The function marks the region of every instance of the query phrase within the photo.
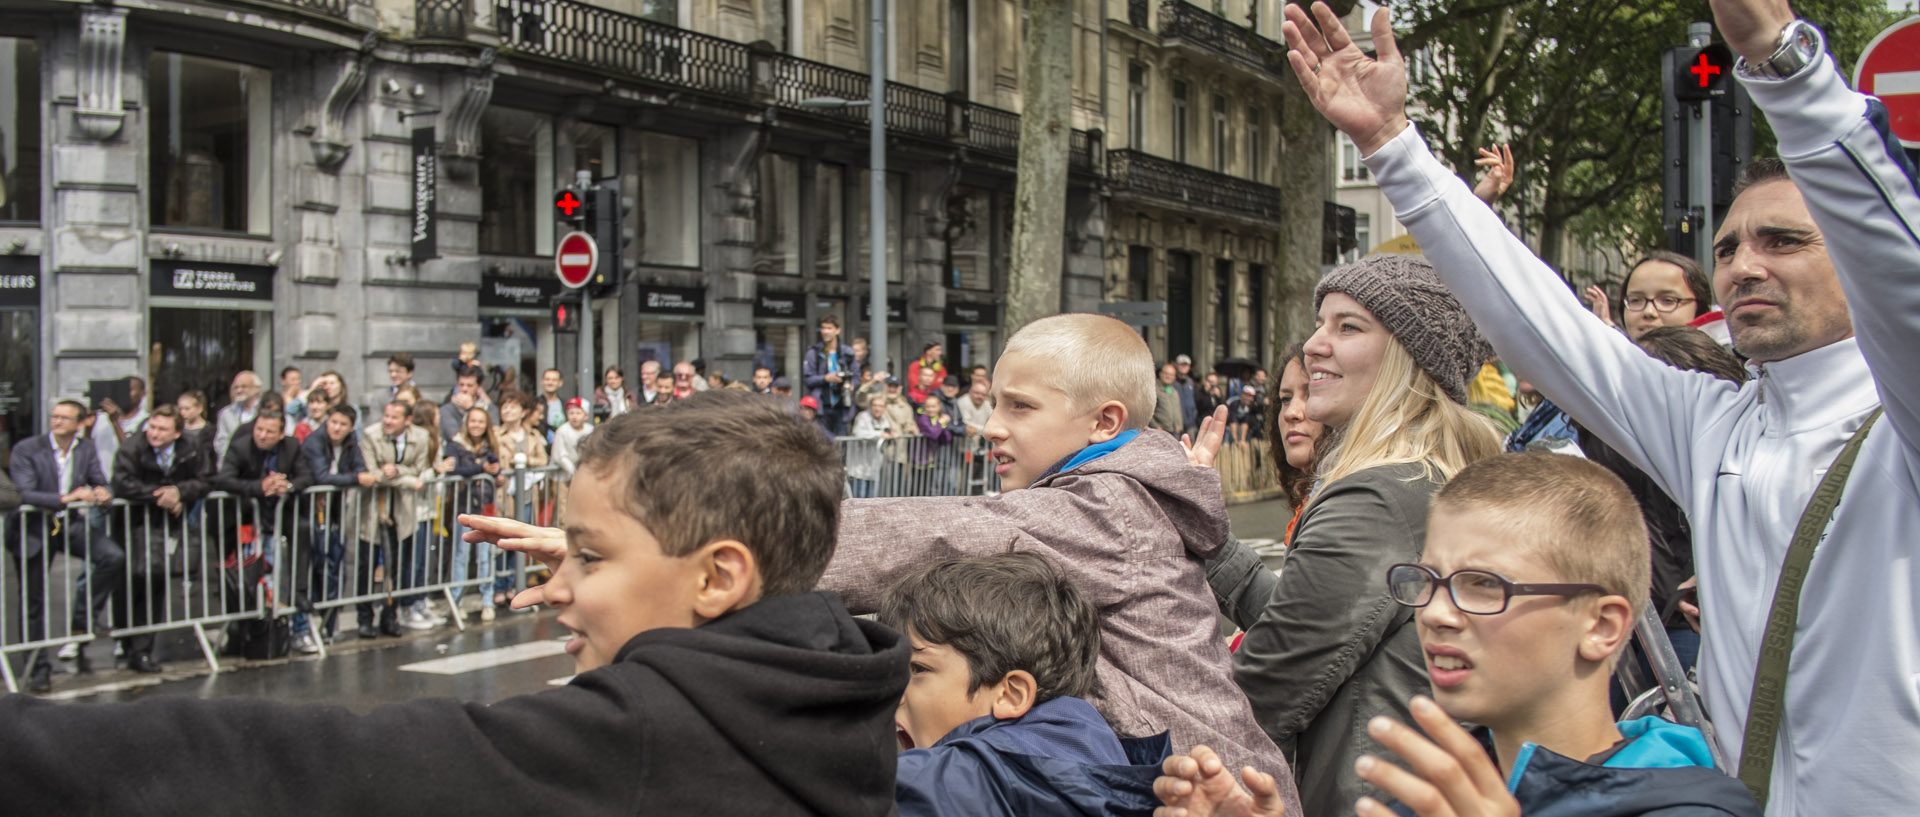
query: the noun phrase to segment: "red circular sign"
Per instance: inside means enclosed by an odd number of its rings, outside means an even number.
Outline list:
[[[1854,78],[1854,85],[1859,91],[1879,97],[1888,111],[1892,133],[1908,148],[1920,148],[1920,16],[1896,24],[1883,31],[1870,43],[1859,61]]]
[[[555,252],[555,268],[558,276],[566,287],[576,289],[582,287],[588,282],[598,265],[598,248],[592,237],[584,232],[570,232],[560,240]]]

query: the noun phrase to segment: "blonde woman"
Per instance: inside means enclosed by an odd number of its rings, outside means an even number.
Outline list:
[[[1317,329],[1302,349],[1307,382],[1304,414],[1334,435],[1319,465],[1319,487],[1299,519],[1282,573],[1265,570],[1257,554],[1234,542],[1216,558],[1208,573],[1225,613],[1247,631],[1234,660],[1236,678],[1268,736],[1291,754],[1305,815],[1345,813],[1361,795],[1373,793],[1353,770],[1360,754],[1387,755],[1366,734],[1368,720],[1383,713],[1412,723],[1408,701],[1429,689],[1426,664],[1408,609],[1388,596],[1384,577],[1389,564],[1420,560],[1428,504],[1441,485],[1469,463],[1499,453],[1500,439],[1489,421],[1466,407],[1467,384],[1490,353],[1467,316],[1424,261],[1410,256],[1375,256],[1330,272],[1316,288]]]
[[[499,454],[502,449],[488,411],[484,408],[477,406],[467,410],[461,430],[446,443],[444,456],[436,467],[439,472],[469,479],[451,486],[455,513],[494,515],[495,480],[475,478],[480,476],[497,477],[503,471]],[[456,525],[453,538],[454,548],[452,578],[455,583],[466,582],[470,549],[476,580],[492,577],[492,546],[486,543],[468,544],[462,535],[465,529]],[[483,596],[480,612],[482,621],[494,620],[494,608]],[[465,588],[457,586],[450,590],[456,605]]]

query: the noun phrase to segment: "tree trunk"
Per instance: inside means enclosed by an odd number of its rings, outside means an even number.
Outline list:
[[[1026,33],[1026,58],[1022,79],[1022,104],[1006,324],[1009,334],[1035,319],[1060,312],[1070,137],[1071,71],[1071,9],[1067,0],[1030,0]]]
[[[1312,296],[1322,269],[1326,203],[1331,200],[1331,145],[1334,129],[1314,107],[1297,82],[1282,82],[1280,130],[1283,153],[1280,183],[1283,205],[1280,226],[1281,252],[1277,286],[1270,288],[1275,300],[1275,354],[1283,354],[1286,347],[1305,339],[1314,326]],[[1271,372],[1279,371],[1275,361],[1263,361]]]

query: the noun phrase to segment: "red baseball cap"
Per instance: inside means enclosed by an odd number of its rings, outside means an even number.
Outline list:
[[[817,411],[820,407],[818,400],[813,396],[809,395],[801,398],[799,405],[806,408],[810,408]]]
[[[577,397],[566,400],[563,407],[567,409],[578,408],[585,409],[584,401],[580,398]]]

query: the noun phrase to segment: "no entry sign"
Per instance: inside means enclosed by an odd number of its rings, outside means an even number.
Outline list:
[[[576,289],[583,287],[592,276],[598,265],[598,248],[592,237],[584,232],[570,232],[562,238],[557,247],[555,257],[556,274],[567,288]]]
[[[1888,109],[1892,133],[1908,148],[1920,148],[1920,17],[1914,17],[1896,24],[1883,31],[1869,44],[1856,69],[1854,84],[1859,91],[1879,97]]]

